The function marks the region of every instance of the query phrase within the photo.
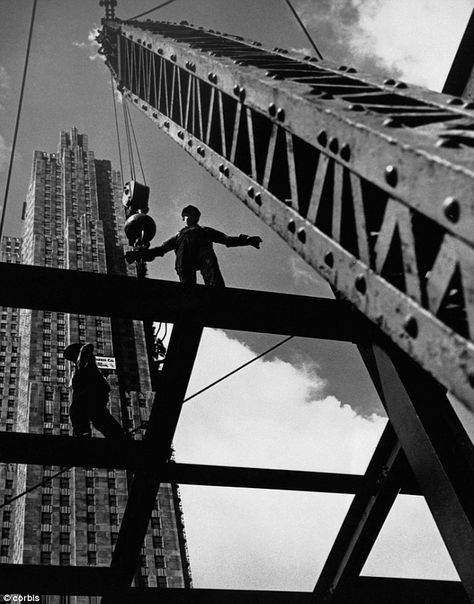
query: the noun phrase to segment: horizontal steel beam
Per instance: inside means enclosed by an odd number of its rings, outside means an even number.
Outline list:
[[[63,466],[88,467],[134,470],[157,470],[157,462],[145,441],[133,441],[117,442],[112,439],[96,438],[82,439],[65,436],[0,432],[0,463],[15,463]],[[163,477],[163,482],[194,485],[251,488],[336,493],[355,493],[364,488],[364,480],[362,475],[226,466],[178,463],[170,461],[158,468]],[[413,480],[407,477],[402,492],[409,494],[418,494],[418,489]]]
[[[361,576],[352,582],[347,592],[335,600],[335,604],[365,604],[372,603],[395,604],[469,604],[461,582],[457,581],[430,580],[399,578]]]
[[[98,316],[118,317],[174,323],[185,317],[190,324],[199,324],[209,327],[265,333],[285,334],[335,340],[352,341],[357,339],[357,326],[348,308],[342,303],[329,299],[228,288],[217,288],[201,285],[188,286],[180,283],[151,279],[143,280],[127,277],[14,264],[0,263],[0,305],[4,306],[66,312]]]
[[[2,593],[19,593],[19,586],[26,586],[23,590],[32,594],[109,596],[114,603],[129,604],[139,604],[146,602],[169,604],[252,604],[317,604],[311,592],[247,590],[152,588],[117,588],[115,572],[107,567],[86,567],[34,565],[0,564],[0,578]],[[350,598],[343,604],[366,604],[370,602],[383,602],[389,604],[404,604],[408,602],[428,602],[432,604],[466,604],[461,584],[457,582],[369,577],[360,577],[354,582]]]

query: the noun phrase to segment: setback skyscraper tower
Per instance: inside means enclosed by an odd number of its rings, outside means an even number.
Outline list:
[[[68,415],[70,367],[61,354],[69,342],[93,342],[97,355],[110,358],[109,369],[105,370],[111,387],[110,410],[127,430],[142,427],[134,433],[139,439],[146,424],[152,399],[152,387],[143,323],[136,321],[60,313],[2,308],[0,367],[0,390],[3,386],[2,409],[2,429],[25,432],[68,435],[72,433]],[[2,261],[16,261],[21,250],[22,263],[76,270],[116,274],[134,274],[124,261],[124,217],[121,175],[112,169],[110,160],[96,160],[88,145],[87,136],[72,128],[70,132],[61,132],[58,153],[35,152],[24,214],[23,238],[2,238]],[[128,477],[125,471],[72,468],[14,503],[3,512],[2,555],[2,560],[32,564],[109,565],[127,498]],[[182,587],[191,585],[177,488],[172,485],[162,485],[142,551],[140,582],[150,586]],[[0,476],[7,496],[26,490],[59,470],[55,467],[18,465],[15,469],[4,465]],[[89,598],[70,598],[71,602],[90,602]],[[39,282],[30,287],[42,287]]]

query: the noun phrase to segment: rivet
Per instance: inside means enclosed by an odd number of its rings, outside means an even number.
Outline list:
[[[152,116],[153,118],[157,119],[158,118],[158,114],[157,113],[153,113]]]
[[[241,102],[244,102],[246,96],[246,92],[244,88],[242,86],[239,91],[239,98]]]
[[[306,233],[304,228],[302,227],[300,228],[299,228],[297,233],[297,237],[301,243],[302,241],[303,245],[306,241]]]
[[[322,146],[325,147],[327,144],[327,135],[325,131],[323,130],[321,130],[318,135],[317,138],[318,143]]]
[[[364,276],[360,275],[356,277],[355,282],[355,287],[357,291],[363,295],[365,295],[365,294],[367,290],[367,286],[366,281]]]
[[[240,91],[240,87],[237,85],[235,85],[233,89],[234,94],[237,96],[238,96]]]
[[[252,199],[254,198],[254,194],[255,192],[253,187],[251,185],[247,190],[247,195]]]
[[[224,167],[223,174],[227,177],[229,177],[229,169],[226,165],[226,167]]]
[[[142,104],[142,109],[144,110],[148,110],[148,106],[144,104]]]
[[[179,131],[177,134],[178,138],[183,139],[184,139],[184,135],[183,131]]]
[[[162,55],[163,53],[163,49],[159,48],[157,51],[158,54]]]
[[[357,73],[357,69],[353,68],[354,67],[350,67],[347,69],[347,73]]]
[[[347,162],[350,160],[351,156],[351,152],[350,148],[348,144],[345,144],[341,149],[340,154],[342,159]]]
[[[170,60],[174,62],[176,62],[176,58],[177,58],[175,54],[173,54],[170,56]]]
[[[319,62],[319,59],[315,57],[311,57],[309,60],[311,61],[309,62]]]
[[[410,337],[415,338],[418,336],[418,324],[416,319],[412,315],[408,315],[405,320],[403,324],[403,327],[405,331]]]
[[[397,128],[402,126],[402,124],[396,119],[392,118],[388,118],[384,120],[382,125],[386,127]]]
[[[214,76],[213,72],[209,72],[208,75],[208,80],[212,82],[213,82],[214,78]]]
[[[394,79],[387,79],[383,81],[383,83],[384,85],[393,86],[397,83],[396,82]]]
[[[275,117],[277,109],[274,103],[271,103],[268,108],[269,114],[273,117]]]
[[[222,164],[218,164],[220,165],[218,166],[219,172],[223,173],[224,169],[224,164],[220,163]]]
[[[258,191],[255,195],[255,201],[260,207],[262,204],[261,193],[259,192]]]
[[[193,145],[193,141],[191,139],[187,141],[187,145],[190,147],[194,146]]]
[[[357,112],[363,111],[366,109],[360,104],[350,104],[349,106],[349,110],[354,111],[359,111]]]
[[[278,120],[283,122],[285,119],[285,112],[283,108],[279,108],[277,111],[276,116]]]
[[[197,151],[198,154],[203,157],[205,156],[205,151],[203,147],[202,146],[198,146]]]
[[[294,220],[290,220],[288,223],[288,229],[291,233],[295,233],[296,231],[296,225]]]
[[[345,71],[349,68],[346,67],[348,66],[343,65],[339,66],[339,70],[344,71]]]
[[[169,128],[170,124],[168,121],[165,121],[163,125],[164,125],[165,128]]]
[[[407,88],[407,84],[404,82],[400,81],[395,84],[395,88],[401,89],[405,89]]]
[[[334,263],[334,257],[332,252],[328,251],[324,256],[324,261],[327,266],[331,268],[333,267]]]
[[[337,154],[339,149],[339,143],[337,138],[335,137],[331,137],[329,141],[329,148],[333,153]]]
[[[395,187],[397,185],[398,179],[398,172],[396,168],[392,165],[388,165],[385,169],[385,174],[384,172],[385,180],[391,187]]]
[[[455,198],[450,196],[445,199],[443,203],[443,212],[445,216],[450,222],[455,223],[459,222],[460,214],[460,206],[459,201]]]
[[[464,103],[463,99],[455,97],[450,99],[447,102],[448,105],[461,105]]]

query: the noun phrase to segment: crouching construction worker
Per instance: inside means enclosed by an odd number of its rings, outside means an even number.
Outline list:
[[[213,247],[213,243],[225,244],[227,247],[252,246],[259,249],[262,239],[257,236],[250,237],[246,235],[228,236],[210,227],[202,226],[198,224],[201,214],[198,208],[188,205],[182,211],[182,218],[186,225],[178,234],[164,242],[161,246],[143,250],[130,251],[126,253],[126,260],[130,263],[139,259],[149,261],[170,251],[174,250],[176,255],[175,269],[181,282],[195,284],[197,271],[201,272],[205,284],[224,287],[225,285]]]
[[[124,439],[126,436],[121,426],[114,418],[107,409],[110,387],[107,381],[97,367],[92,344],[88,343],[82,346],[78,343],[73,343],[66,347],[63,354],[66,359],[74,363],[75,367],[71,381],[72,399],[69,412],[73,430],[73,436],[91,437],[91,424],[106,437],[118,439]]]

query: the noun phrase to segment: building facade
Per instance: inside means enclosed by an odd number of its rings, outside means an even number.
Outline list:
[[[2,429],[24,432],[68,435],[72,433],[68,415],[70,367],[62,354],[65,346],[73,342],[93,342],[97,356],[114,357],[116,368],[105,370],[111,387],[110,410],[127,430],[135,430],[133,438],[142,438],[153,396],[144,329],[142,322],[44,311],[1,309],[5,329],[1,331],[0,375],[3,379]],[[23,238],[3,238],[2,258],[12,262],[21,261],[27,264],[132,276],[134,269],[127,266],[124,260],[125,235],[121,177],[108,160],[97,160],[88,148],[87,136],[74,129],[61,133],[58,153],[35,152],[24,214]],[[70,468],[5,509],[2,528],[8,536],[8,543],[2,539],[2,560],[26,564],[109,565],[126,503],[129,477],[124,470]],[[177,487],[162,484],[142,551],[140,570],[135,583],[148,586],[190,587],[190,577]],[[0,475],[7,497],[40,483],[63,468],[19,465],[14,468],[3,467]],[[89,602],[95,599],[73,597],[70,602]]]

